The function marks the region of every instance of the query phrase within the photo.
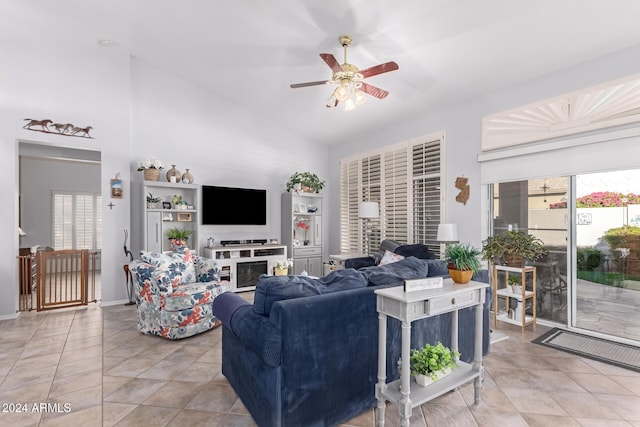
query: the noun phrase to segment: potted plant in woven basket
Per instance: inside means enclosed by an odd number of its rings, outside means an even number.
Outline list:
[[[289,192],[293,191],[302,192],[310,192],[319,193],[324,186],[325,182],[321,180],[316,174],[309,172],[295,172],[289,179],[286,185],[286,190]]]
[[[525,260],[534,261],[548,254],[548,249],[544,248],[544,243],[539,239],[533,235],[529,235],[521,231],[509,231],[503,234],[488,237],[483,243],[482,252],[482,257],[494,263],[507,265],[514,267],[522,267]]]
[[[144,175],[144,179],[150,181],[158,181],[160,175],[160,171],[164,166],[161,161],[154,158],[154,156],[139,162],[138,165],[137,171],[143,171]]]
[[[449,274],[454,282],[462,284],[468,283],[476,272],[481,268],[481,261],[480,259],[481,251],[469,244],[456,244],[447,245],[445,252],[445,259],[448,263]]]

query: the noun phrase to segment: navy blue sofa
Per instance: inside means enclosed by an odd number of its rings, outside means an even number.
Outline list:
[[[222,341],[222,372],[259,426],[332,426],[342,423],[375,406],[374,390],[377,376],[378,317],[374,291],[383,287],[401,285],[405,279],[431,276],[444,273],[442,261],[425,260],[409,257],[390,265],[338,270],[320,279],[297,276],[261,276],[255,292],[253,305],[235,293],[226,293],[219,296],[213,302],[214,313],[223,322]],[[447,346],[451,345],[451,313],[412,322],[412,349],[440,341]],[[461,359],[468,362],[473,359],[475,319],[472,307],[459,311],[459,348]],[[399,378],[397,363],[400,355],[401,330],[399,321],[388,317],[387,352],[387,382]],[[489,353],[489,295],[484,311],[483,354]]]

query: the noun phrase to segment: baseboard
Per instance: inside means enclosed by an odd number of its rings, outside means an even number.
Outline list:
[[[129,300],[124,299],[122,300],[111,301],[105,302],[104,300],[100,301],[100,305],[103,306],[109,306],[120,305],[124,305],[129,303]]]

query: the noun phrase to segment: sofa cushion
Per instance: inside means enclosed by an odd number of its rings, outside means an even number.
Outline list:
[[[427,245],[421,244],[408,244],[399,246],[394,250],[395,253],[407,257],[412,256],[421,259],[436,259],[436,254],[428,249]]]
[[[447,262],[443,260],[438,260],[432,259],[423,261],[428,265],[428,272],[427,277],[441,276],[447,276],[449,275],[448,271]]]
[[[353,269],[344,269],[331,272],[326,276],[319,279],[315,279],[307,276],[275,276],[261,275],[255,290],[254,297],[254,304],[253,308],[256,313],[268,316],[274,303],[278,301],[309,296],[318,295],[350,289],[365,287],[367,286],[367,281]]]
[[[400,261],[382,266],[364,267],[357,271],[363,275],[371,286],[391,285],[400,286],[405,279],[414,279],[427,277],[428,271],[428,266],[424,261],[414,257],[408,257]]]
[[[380,261],[378,265],[382,266],[385,265],[400,261],[401,260],[405,258],[404,256],[397,254],[394,253],[387,250],[386,250],[384,255]]]

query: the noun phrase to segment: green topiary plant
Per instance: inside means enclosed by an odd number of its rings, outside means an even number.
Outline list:
[[[423,375],[433,380],[437,379],[438,375],[447,368],[455,369],[458,366],[457,359],[461,354],[446,347],[440,342],[435,346],[427,344],[421,350],[412,349],[410,355],[410,368],[412,376]]]
[[[286,185],[286,189],[289,193],[294,188],[295,184],[301,184],[302,187],[307,187],[317,194],[324,187],[324,183],[316,174],[309,172],[295,172],[289,179]]]

